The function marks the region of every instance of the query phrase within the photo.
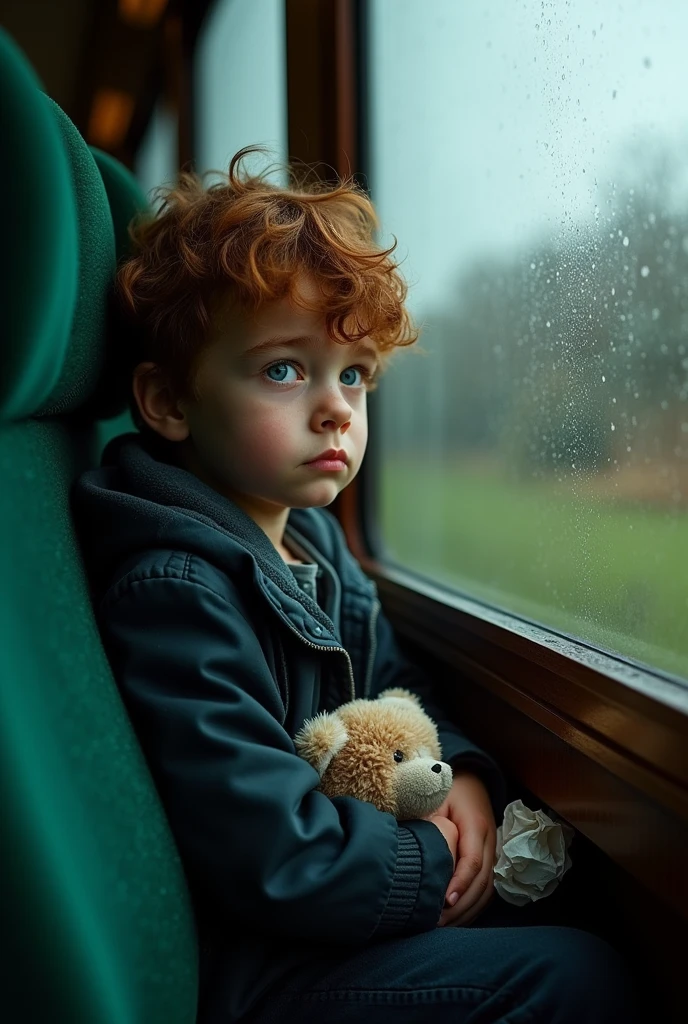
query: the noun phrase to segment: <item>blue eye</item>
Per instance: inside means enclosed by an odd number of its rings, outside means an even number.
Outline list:
[[[279,368],[288,367],[294,369],[291,363],[283,362],[277,362],[268,367],[264,372],[267,374],[272,370]],[[277,378],[269,378],[274,380],[279,383],[283,383],[287,382],[291,383],[293,381],[285,381],[284,377]]]
[[[342,372],[342,377],[346,374],[356,373],[357,372],[361,373],[361,369],[357,367],[349,367]],[[354,381],[346,381],[346,380],[342,382],[348,386],[356,386]]]

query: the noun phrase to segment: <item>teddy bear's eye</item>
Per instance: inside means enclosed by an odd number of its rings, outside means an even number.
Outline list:
[[[404,755],[402,751],[398,750],[396,750],[393,756],[394,756],[394,760],[399,763],[399,762],[403,761],[404,757]]]

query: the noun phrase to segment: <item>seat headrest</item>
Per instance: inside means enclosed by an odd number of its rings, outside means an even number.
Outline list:
[[[109,154],[95,147],[89,147],[102,178],[108,199],[114,227],[117,262],[126,257],[130,251],[131,241],[128,232],[128,226],[135,214],[152,212],[150,206],[136,178],[124,165]]]
[[[0,189],[4,198],[3,237],[5,269],[0,277],[0,289],[3,344],[0,348],[0,420],[22,419],[31,415],[46,402],[58,384],[68,351],[77,296],[78,254],[76,203],[71,183],[70,169],[59,131],[35,73],[9,36],[0,28],[0,122],[3,127],[3,157],[0,163]]]
[[[138,337],[131,324],[127,323],[113,302],[108,319],[105,363],[99,384],[91,401],[83,411],[95,419],[108,419],[117,415],[126,409],[131,393],[131,367],[137,361],[136,352]],[[94,147],[90,149],[103,181],[110,207],[114,230],[117,264],[131,252],[131,240],[128,230],[131,220],[139,213],[150,213],[151,209],[142,190],[133,174],[122,164],[112,156]]]
[[[43,417],[59,415],[76,410],[92,397],[101,376],[105,362],[107,302],[115,271],[115,238],[110,208],[103,181],[88,146],[69,118],[52,99],[44,97],[59,130],[69,163],[73,190],[76,200],[78,243],[78,295],[68,347],[57,384],[36,414]]]

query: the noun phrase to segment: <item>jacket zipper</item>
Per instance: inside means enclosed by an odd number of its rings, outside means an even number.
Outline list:
[[[381,602],[376,599],[374,603],[369,623],[370,641],[370,652],[364,687],[363,697],[367,699],[369,695],[372,682],[372,675],[375,659],[377,642],[376,639],[376,622],[381,606]]]
[[[285,685],[285,692],[283,704],[284,708],[284,721],[286,721],[289,707],[289,675],[283,646],[279,636],[276,637],[279,648]]]
[[[302,642],[315,649],[333,653],[340,652],[344,654],[346,658],[349,671],[349,679],[351,700],[355,700],[355,684],[352,666],[350,656],[344,647],[333,647],[315,644],[308,640],[293,626],[289,623],[288,628],[297,635]],[[282,616],[282,621],[288,622],[287,618]]]

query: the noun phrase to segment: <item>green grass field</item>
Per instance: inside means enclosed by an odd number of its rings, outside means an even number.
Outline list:
[[[515,483],[505,480],[504,470],[478,468],[457,462],[451,467],[416,458],[396,461],[386,456],[380,495],[380,526],[391,558],[410,569],[487,603],[688,680],[688,513],[576,495],[575,482],[563,487],[553,482]]]

